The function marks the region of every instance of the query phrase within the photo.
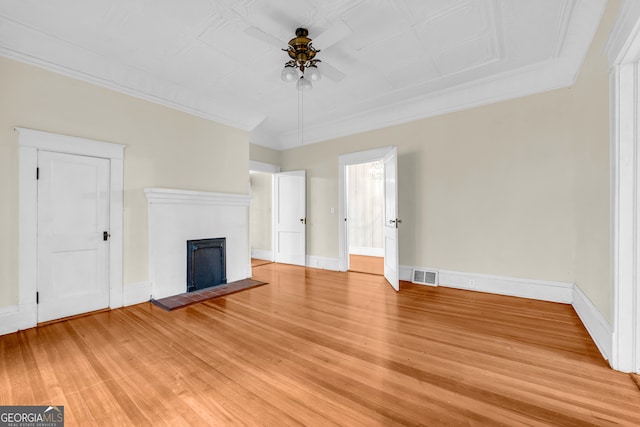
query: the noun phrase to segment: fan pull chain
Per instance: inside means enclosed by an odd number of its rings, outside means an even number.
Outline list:
[[[304,124],[304,96],[303,98],[304,89],[302,86],[299,91],[298,98],[298,137],[301,146],[304,142],[304,128],[303,130]]]

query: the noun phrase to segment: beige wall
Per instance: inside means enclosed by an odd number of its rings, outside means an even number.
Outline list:
[[[283,166],[286,170],[306,169],[308,174],[308,251],[310,255],[338,257],[338,218],[328,208],[338,206],[338,155],[393,144],[398,145],[399,191],[399,216],[403,221],[400,231],[400,263],[404,265],[547,280],[573,281],[573,142],[566,124],[569,99],[567,90],[552,92],[424,120],[283,152]]]
[[[578,283],[605,316],[609,317],[610,294],[609,279],[609,166],[608,162],[609,128],[607,65],[601,50],[620,2],[610,2],[602,25],[575,87],[535,95],[289,150],[282,153],[283,170],[307,169],[308,220],[307,251],[310,256],[338,257],[338,217],[329,210],[338,206],[338,155],[394,144],[399,152],[399,215],[403,222],[400,231],[400,264],[458,271],[532,279]]]
[[[281,161],[281,151],[275,150],[269,148],[254,144],[250,144],[250,160],[273,164],[276,165],[280,165]]]
[[[612,295],[610,261],[610,158],[609,93],[608,64],[603,54],[604,48],[621,2],[617,1],[609,1],[608,7],[576,83],[570,92],[577,110],[572,124],[575,135],[575,162],[576,166],[575,185],[575,272],[574,281],[597,306],[606,319],[610,319]]]
[[[272,251],[272,174],[264,173],[250,173],[251,202],[250,211],[251,233],[251,250]]]
[[[184,113],[11,60],[0,58],[0,222],[0,306],[17,304],[18,276],[18,134],[11,129],[17,126],[122,144],[126,144],[124,169],[124,284],[148,281],[147,212],[143,189],[147,187],[159,187],[248,194],[248,133]]]

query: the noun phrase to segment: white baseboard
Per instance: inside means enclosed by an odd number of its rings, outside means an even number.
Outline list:
[[[610,360],[612,345],[612,332],[610,324],[604,317],[598,309],[576,284],[573,290],[573,307],[596,345],[603,356],[606,360]]]
[[[270,261],[274,261],[274,259],[273,252],[269,250],[253,249],[252,247],[251,252],[251,258]]]
[[[326,257],[314,256],[306,255],[306,266],[311,268],[315,268],[335,271],[339,271],[340,264],[340,260],[337,258],[330,258]]]
[[[415,267],[410,266],[406,266],[400,265],[399,268],[399,280],[411,282],[412,278],[413,270]]]
[[[0,308],[0,335],[10,334],[19,330],[20,328],[20,315],[19,306],[9,306]]]
[[[431,271],[438,271],[438,278],[439,286],[478,291],[540,300],[570,304],[573,300],[573,283],[545,281],[497,276],[474,273],[459,272],[422,267],[414,267]],[[400,280],[411,281],[413,266],[400,266],[399,276]]]
[[[544,281],[479,274],[439,270],[439,281],[441,286],[472,290],[503,295],[570,304],[573,298],[573,283]]]
[[[384,257],[384,248],[357,247],[353,247],[349,246],[349,254],[367,256]]]
[[[128,306],[137,304],[151,300],[152,288],[151,283],[147,282],[139,282],[125,285],[123,294],[124,306]]]

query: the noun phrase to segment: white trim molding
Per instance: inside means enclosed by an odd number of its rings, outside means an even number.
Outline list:
[[[571,283],[536,280],[498,276],[474,273],[468,273],[443,270],[438,270],[439,280],[440,286],[471,290],[490,293],[554,302],[571,304],[573,296],[573,284]]]
[[[584,293],[576,283],[573,289],[573,300],[572,305],[583,324],[601,353],[606,360],[610,360],[612,341],[611,324],[607,321],[598,309]]]
[[[273,262],[274,260],[274,255],[272,250],[253,249],[252,247],[251,252],[251,258],[269,261]]]
[[[306,258],[306,267],[313,268],[335,271],[340,271],[339,267],[340,263],[338,258],[333,258],[317,256],[307,255]]]
[[[147,188],[143,190],[149,204],[194,204],[234,206],[249,206],[250,200],[250,196],[242,194],[219,193],[161,188]]]
[[[63,153],[104,158],[110,160],[110,201],[109,222],[110,230],[109,261],[110,309],[123,306],[123,173],[124,145],[17,127],[15,129],[19,134],[19,268],[19,294],[18,298],[19,314],[19,322],[18,329],[27,329],[37,325],[37,308],[36,301],[37,279],[37,185],[35,171],[38,165],[38,151],[42,150]]]
[[[638,57],[640,53],[636,50],[640,47],[634,44],[634,41],[640,31],[640,3],[636,0],[625,0],[622,5],[618,14],[617,19],[611,32],[605,48],[605,53],[608,58],[610,69],[620,64],[625,63],[634,62],[633,59]]]
[[[273,174],[281,172],[281,168],[279,165],[268,163],[250,160],[249,165],[249,171],[251,172],[268,173]]]
[[[606,47],[606,53],[610,61],[611,125],[611,265],[612,299],[612,339],[610,363],[615,370],[640,373],[640,207],[640,9],[639,2],[627,0],[623,5]]]
[[[400,280],[411,282],[412,269],[417,269],[438,272],[438,286],[497,294],[502,295],[519,297],[559,303],[571,304],[573,300],[573,283],[518,278],[474,273],[440,270],[432,268],[400,265]]]

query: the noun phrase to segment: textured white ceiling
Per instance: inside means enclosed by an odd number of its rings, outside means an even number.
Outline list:
[[[606,5],[606,0],[178,0],[0,0],[0,54],[15,58],[250,131],[252,142],[280,149],[298,145],[299,100],[295,85],[282,82],[278,76],[288,55],[282,51],[298,26],[308,28],[325,70],[325,77],[303,96],[304,144],[573,84]],[[335,68],[346,75],[340,80],[327,78]]]

